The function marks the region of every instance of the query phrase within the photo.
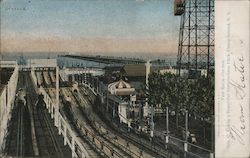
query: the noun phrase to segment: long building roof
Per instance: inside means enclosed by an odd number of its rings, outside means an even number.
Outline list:
[[[91,61],[103,63],[107,64],[116,63],[124,64],[131,63],[145,63],[145,61],[143,59],[131,58],[114,57],[108,56],[98,56],[82,55],[65,55],[61,57],[68,57],[73,58],[86,60]]]
[[[128,64],[124,66],[122,70],[122,71],[124,74],[124,76],[129,76],[133,77],[140,76],[145,76],[146,74],[146,68],[145,64]]]

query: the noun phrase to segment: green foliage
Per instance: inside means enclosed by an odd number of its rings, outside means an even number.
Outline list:
[[[198,115],[202,117],[209,117],[213,114],[214,106],[214,77],[207,78],[202,76],[202,77],[195,79],[189,79],[184,77],[180,77],[174,74],[168,73],[162,74],[158,72],[153,72],[149,77],[149,83],[148,87],[143,90],[148,98],[149,104],[155,106],[159,104],[164,108],[167,106],[171,109],[177,111],[181,109],[187,109],[191,113]]]

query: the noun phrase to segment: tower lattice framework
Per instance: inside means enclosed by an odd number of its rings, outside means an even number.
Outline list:
[[[194,70],[196,73],[198,69],[206,69],[207,75],[211,74],[214,67],[214,0],[184,0],[183,3],[184,12],[181,15],[181,24],[180,28],[179,41],[177,61],[177,66],[179,73],[181,69]]]

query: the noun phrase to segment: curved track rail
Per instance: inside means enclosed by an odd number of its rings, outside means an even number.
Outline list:
[[[118,141],[116,141],[115,137],[112,138],[107,134],[100,132],[91,122],[86,115],[81,109],[81,108],[77,106],[81,104],[78,100],[76,95],[68,89],[64,93],[72,99],[71,103],[71,109],[73,120],[76,124],[76,125],[83,135],[87,136],[87,138],[95,143],[97,147],[110,157],[110,156],[123,158],[124,157],[140,157],[139,153],[135,153],[129,149],[125,146],[121,145]]]
[[[155,155],[153,156],[165,158],[171,156],[165,151],[167,150],[160,148],[158,143],[158,145],[154,145],[150,142],[147,139],[147,141],[142,138],[140,138],[134,134],[129,134],[125,131],[123,131],[114,127],[110,127],[112,126],[111,124],[113,123],[105,124],[110,121],[105,119],[107,118],[103,116],[104,120],[100,119],[98,119],[99,116],[95,117],[92,117],[92,120],[97,119],[99,120],[97,121],[95,121],[96,127],[103,125],[104,132],[105,131],[110,131],[111,133],[119,138],[127,141],[134,145],[134,148],[138,148],[138,153],[143,154],[139,152],[145,151],[150,155]],[[94,96],[89,90],[84,87],[80,87],[80,93],[84,94],[85,96],[89,96],[89,98],[87,99],[83,97],[80,97],[84,99],[82,99],[85,103],[80,105],[89,104],[90,107],[88,108],[92,109],[91,104],[93,102]],[[143,153],[146,154],[145,152]]]
[[[99,119],[95,118],[100,116],[92,117],[90,113],[94,111],[87,108],[92,108],[92,104],[94,103],[95,97],[88,89],[84,88],[79,88],[81,95],[72,91],[72,89],[68,87],[63,87],[65,88],[61,88],[61,93],[64,104],[64,106],[67,106],[67,108],[60,112],[65,113],[64,115],[77,133],[79,134],[78,138],[82,140],[85,147],[93,150],[89,152],[94,154],[97,150],[101,155],[101,157],[117,157],[121,158],[126,157],[130,158],[149,157],[154,157],[152,156],[161,157],[170,157],[167,153],[157,149],[148,142],[140,140],[143,139],[138,137],[125,134],[124,132],[113,129],[108,125],[104,122]],[[52,89],[47,89],[49,93],[54,93]],[[70,102],[70,104],[66,105],[67,102]],[[71,98],[69,100],[65,98]]]

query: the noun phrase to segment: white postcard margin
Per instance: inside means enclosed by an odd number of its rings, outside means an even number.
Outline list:
[[[250,61],[249,57],[250,49],[249,50],[250,38],[250,0],[216,0],[215,3],[215,73],[216,76],[215,87],[215,157],[222,158],[250,158],[250,114],[249,90],[250,80],[249,65]]]

